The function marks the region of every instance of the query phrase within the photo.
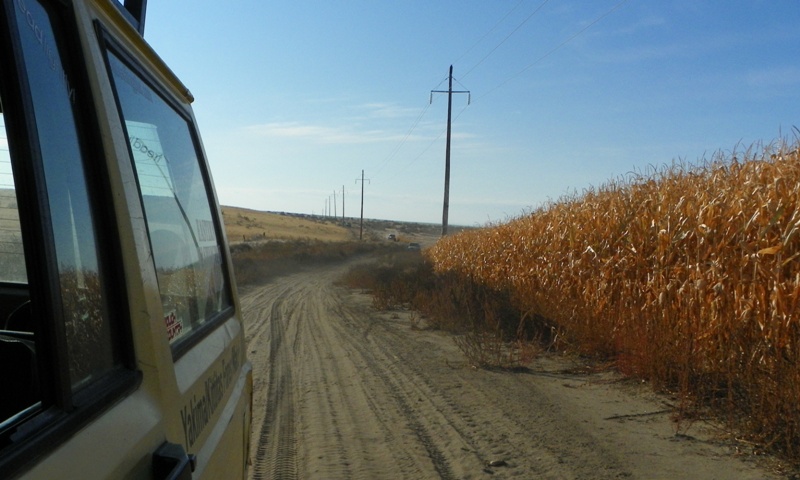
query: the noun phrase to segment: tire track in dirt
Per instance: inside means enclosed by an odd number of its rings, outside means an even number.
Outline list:
[[[299,384],[312,387],[306,397],[308,404],[303,409],[311,423],[325,426],[309,434],[308,447],[318,458],[323,465],[309,475],[323,472],[333,478],[374,478],[375,471],[392,471],[395,478],[423,478],[431,476],[419,464],[419,449],[415,445],[412,452],[406,452],[403,448],[389,449],[385,445],[398,445],[397,438],[392,433],[405,423],[392,406],[395,402],[381,385],[375,385],[373,377],[364,371],[364,366],[380,363],[382,359],[366,358],[358,352],[359,338],[352,337],[341,325],[348,320],[337,313],[335,307],[343,291],[331,286],[330,278],[320,282],[319,277],[306,296],[304,319],[308,326],[304,331],[306,349],[296,352],[304,365],[315,365],[310,369],[304,369],[305,377]]]
[[[438,460],[444,468],[437,468],[441,478],[468,478],[478,472],[495,475],[494,478],[509,478],[519,475],[540,478],[614,478],[625,475],[613,466],[613,457],[609,455],[604,460],[608,476],[592,468],[581,471],[581,462],[570,463],[563,460],[566,452],[556,452],[544,442],[537,442],[537,432],[526,428],[515,418],[508,415],[493,415],[490,422],[481,418],[480,412],[490,406],[494,409],[505,402],[521,402],[511,394],[499,394],[492,384],[476,388],[473,384],[474,379],[462,378],[462,372],[469,378],[474,372],[470,369],[454,369],[447,375],[451,378],[444,382],[440,375],[434,380],[429,374],[431,366],[443,362],[439,355],[428,355],[429,351],[423,348],[397,348],[403,345],[409,345],[407,325],[398,328],[395,322],[372,319],[366,314],[350,314],[354,322],[363,322],[354,330],[373,333],[372,338],[377,345],[363,347],[364,356],[368,356],[375,351],[391,351],[395,361],[389,363],[403,367],[398,369],[388,368],[376,372],[407,414],[407,421],[413,426],[428,425],[439,444],[460,445],[456,451],[451,448],[448,454],[457,457],[457,475],[452,472],[444,455],[429,451],[436,465]],[[547,402],[535,394],[524,403],[531,409],[539,409],[544,417],[551,415],[544,407]],[[501,460],[507,464],[502,473],[487,467],[491,460]],[[421,440],[423,444],[436,446],[426,428],[422,428]],[[579,455],[603,456],[602,447],[595,451],[581,451]],[[570,426],[562,423],[557,434],[565,437]],[[453,391],[460,397],[456,398],[447,390],[447,385],[458,385]],[[584,443],[591,449],[584,434],[576,444]],[[345,302],[337,306],[345,310],[350,308]],[[419,398],[409,407],[408,398]],[[477,401],[466,406],[467,398]],[[456,356],[456,362],[460,363],[460,357]],[[397,385],[403,385],[403,392]],[[554,465],[557,473],[553,476]],[[479,372],[480,377],[487,372]]]
[[[400,414],[403,422],[411,430],[425,450],[439,478],[444,479],[457,478],[451,468],[448,456],[434,439],[434,435],[428,425],[440,424],[442,419],[438,418],[431,422],[430,411],[438,411],[437,407],[425,406],[420,404],[431,401],[438,394],[430,389],[423,390],[419,388],[417,376],[408,376],[400,366],[406,367],[407,363],[397,357],[390,345],[384,344],[377,348],[375,343],[369,339],[368,332],[373,328],[367,312],[350,310],[342,301],[343,297],[339,296],[336,303],[330,309],[348,322],[339,325],[340,334],[359,355],[370,374],[380,381],[382,388],[386,390]],[[462,442],[466,443],[466,438],[459,438]]]
[[[286,348],[282,348],[285,342],[286,328],[281,301],[272,302],[270,317],[271,321],[267,323],[269,348],[266,390],[266,400],[262,405],[272,407],[264,409],[265,414],[260,426],[260,430],[255,457],[261,460],[254,465],[252,477],[258,479],[267,478],[296,479],[296,454],[295,423],[292,374],[291,369],[283,367],[289,365]]]
[[[383,351],[376,351],[375,344],[364,345],[364,311],[350,312],[341,305],[344,290],[331,284],[344,270],[336,268],[307,275],[300,274],[282,280],[283,287],[269,286],[250,290],[242,295],[242,307],[257,314],[247,314],[250,356],[254,366],[255,383],[268,393],[255,395],[256,408],[263,405],[265,412],[262,418],[254,412],[254,423],[259,429],[252,470],[254,478],[359,478],[392,478],[456,478],[449,464],[448,455],[427,426],[430,419],[422,416],[419,403],[431,392],[421,392],[414,385],[414,381],[397,368],[395,356]]]
[[[528,373],[494,372],[469,368],[449,336],[429,331],[412,331],[404,313],[374,312],[367,297],[334,285],[347,266],[342,264],[291,275],[243,292],[240,299],[245,319],[249,355],[254,367],[254,397],[251,478],[328,479],[464,479],[541,478],[545,479],[684,478],[771,478],[751,466],[724,459],[725,451],[711,439],[676,441],[672,426],[664,415],[643,420],[611,421],[615,418],[636,418],[637,413],[654,408],[652,403],[581,375],[563,373],[564,360],[544,360]]]
[[[325,425],[323,429],[315,428],[314,432],[305,431],[307,439],[304,443],[308,456],[313,454],[324,467],[322,471],[334,478],[354,478],[353,466],[348,457],[343,430],[344,424],[351,420],[350,411],[341,409],[342,401],[335,397],[340,390],[343,381],[338,371],[329,367],[334,361],[334,353],[329,342],[323,342],[330,334],[326,320],[327,316],[323,306],[325,290],[316,277],[309,284],[302,286],[304,301],[297,320],[302,322],[302,328],[298,328],[298,341],[295,356],[304,365],[312,367],[301,369],[298,376],[298,383],[305,391],[303,410],[302,417],[302,424]]]
[[[493,478],[507,478],[520,474],[535,474],[541,478],[582,478],[580,472],[568,473],[573,467],[565,462],[564,454],[536,441],[537,434],[521,428],[514,418],[494,417],[490,423],[481,421],[476,411],[484,405],[497,405],[498,399],[470,386],[469,380],[462,379],[462,387],[456,393],[469,389],[469,396],[480,400],[466,409],[444,387],[450,384],[426,375],[426,366],[441,360],[408,341],[408,330],[400,330],[391,322],[376,318],[373,311],[353,307],[348,300],[348,293],[331,285],[339,271],[315,274],[304,279],[289,278],[285,283],[291,286],[273,293],[279,297],[271,300],[267,365],[268,381],[267,413],[259,440],[255,472],[272,472],[274,478],[287,478],[287,473],[298,476],[290,478],[374,478],[376,470],[383,473],[377,478],[470,478],[490,470],[485,467],[490,459],[535,457],[536,465],[515,463]],[[379,463],[370,463],[368,453],[376,448],[363,442],[364,438],[392,442],[393,449],[374,453]],[[415,438],[411,445],[394,435],[399,427]],[[300,440],[296,440],[288,419],[297,420]],[[295,470],[287,468],[288,458],[299,463]],[[292,343],[286,342],[287,325],[291,325]],[[549,477],[555,465],[559,473]],[[534,398],[530,401],[537,407],[541,407]]]

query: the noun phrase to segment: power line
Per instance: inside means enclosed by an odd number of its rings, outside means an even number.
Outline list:
[[[501,41],[497,45],[462,76],[462,78],[466,77],[469,74],[489,57],[504,43],[537,13],[540,11],[549,0],[544,0],[544,2],[542,3],[516,27]]]
[[[611,14],[623,6],[628,0],[622,0],[574,34],[519,71],[477,97],[473,102],[481,99],[499,89],[537,64],[544,60]],[[416,128],[431,104],[428,103],[409,129],[405,136],[387,157],[380,167],[379,173],[393,157],[394,158]],[[474,70],[538,12],[550,0],[545,0],[509,34],[485,56],[481,60],[468,70],[467,74]],[[460,60],[493,31],[512,13],[525,1],[522,0],[507,13],[485,34],[463,54],[458,59]],[[403,171],[407,169],[422,157],[444,134],[446,130],[442,130],[426,147],[399,171]],[[465,105],[451,121],[455,122],[466,109]],[[436,88],[448,79],[445,77]],[[397,173],[392,176],[390,180],[396,177]],[[461,83],[454,79],[457,83]]]
[[[399,151],[411,135],[418,125],[431,105],[429,101],[423,108],[403,138],[383,161],[377,170],[377,173],[380,173],[386,165]],[[439,88],[444,82],[448,80],[448,77],[444,77],[435,88]]]
[[[403,167],[400,171],[404,171],[407,169],[423,156],[446,132],[446,129],[442,129],[438,135],[432,140],[428,144],[422,151]],[[389,181],[397,177],[397,172],[394,175],[388,178]]]
[[[388,156],[386,157],[377,170],[376,174],[379,174],[390,160],[396,155],[411,135],[422,119],[429,108],[431,103],[427,103],[415,120],[405,135],[402,139],[394,148]]]
[[[402,168],[397,172],[401,172],[406,170],[424,155],[446,132],[446,128],[441,130],[439,134],[432,140],[427,144],[427,146]],[[397,177],[398,173],[388,178],[388,182]],[[445,81],[449,79],[447,77],[435,88],[438,88]],[[431,96],[431,101],[427,104],[426,109],[432,104],[433,98]],[[412,130],[419,122],[417,121],[413,127],[412,125]],[[457,81],[454,77],[453,80],[461,85],[461,83]],[[456,118],[463,112],[463,108],[457,117]],[[432,92],[436,91],[436,89],[433,89]]]
[[[524,68],[522,70],[508,78],[501,83],[487,91],[475,99],[475,101],[479,100],[505,85],[513,79],[517,77],[560,49],[568,43],[576,38],[593,26],[623,6],[629,0],[622,0],[605,13],[595,19],[580,30]],[[441,132],[422,153],[411,162],[412,163],[424,154],[442,135]],[[466,109],[465,105],[451,121],[456,122]],[[545,4],[542,4],[534,13],[540,9]]]
[[[411,135],[431,105],[432,101],[429,101],[411,126],[403,138],[384,160],[378,168],[377,173],[379,174],[393,157],[396,156],[399,151]],[[523,4],[524,0],[521,0],[510,10],[490,29],[460,56],[452,63],[456,63],[470,52],[490,34],[507,18]],[[538,7],[496,46],[464,75],[465,76],[477,67],[485,60],[540,10],[550,0],[546,0]],[[444,132],[442,132],[416,157],[405,167],[407,168],[417,160],[441,137]],[[455,80],[450,77],[445,77],[432,91],[438,89],[444,81],[451,80]],[[461,85],[456,79],[455,81]]]
[[[515,6],[504,15],[501,19],[497,21],[493,27],[489,30],[479,39],[460,56],[456,60],[451,63],[455,64],[458,63],[461,59],[469,53],[489,35],[512,13],[524,2],[524,0],[520,0]]]
[[[613,13],[629,0],[622,0],[609,10],[588,24],[576,33],[531,63],[515,74],[511,76],[496,86],[488,90],[478,98],[478,100],[488,95],[506,84],[513,79],[521,75],[528,70],[548,57],[579,36],[606,17]]]

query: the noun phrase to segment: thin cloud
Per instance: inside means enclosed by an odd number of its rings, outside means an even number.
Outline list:
[[[746,81],[749,86],[761,88],[768,87],[788,87],[800,84],[800,68],[793,66],[783,66],[751,72],[747,74]]]
[[[361,110],[365,111],[366,116],[370,118],[387,118],[391,119],[396,118],[405,118],[419,113],[416,109],[406,107],[402,107],[391,103],[385,103],[373,102],[364,104],[358,107]]]
[[[622,48],[607,49],[593,54],[595,60],[599,62],[617,64],[627,64],[661,60],[697,58],[714,54],[725,48],[731,48],[727,38],[721,36],[713,39],[707,39],[701,44],[689,41],[681,42],[643,44]],[[740,40],[732,40],[738,43]]]
[[[610,32],[611,34],[622,35],[632,35],[637,34],[644,30],[651,30],[668,24],[665,18],[660,16],[647,16],[649,17],[642,18],[635,22],[620,28],[615,31]]]
[[[320,125],[304,124],[297,122],[274,122],[246,127],[246,131],[256,136],[265,137],[308,140],[318,144],[363,144],[399,140],[402,136],[381,130],[368,130],[360,131],[343,127],[332,127]]]

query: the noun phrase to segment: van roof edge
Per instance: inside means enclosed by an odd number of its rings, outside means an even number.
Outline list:
[[[144,30],[147,4],[147,0],[124,0],[124,4],[121,0],[112,0],[112,2],[115,6],[123,15],[128,22],[138,31],[141,36],[144,36]]]

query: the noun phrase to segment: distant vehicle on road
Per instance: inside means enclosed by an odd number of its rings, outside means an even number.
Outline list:
[[[407,249],[410,250],[414,250],[418,251],[421,250],[421,246],[420,244],[415,242],[412,242],[408,244]]]
[[[395,234],[389,234],[387,238],[388,240],[393,241],[397,241],[397,238]]]

